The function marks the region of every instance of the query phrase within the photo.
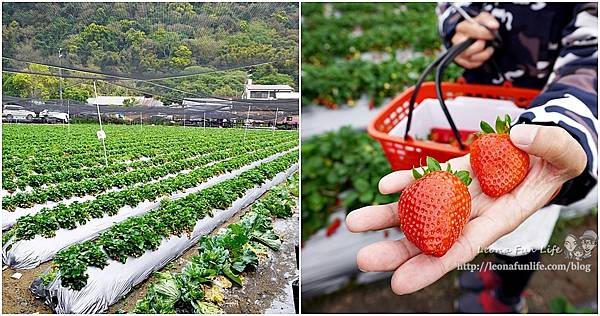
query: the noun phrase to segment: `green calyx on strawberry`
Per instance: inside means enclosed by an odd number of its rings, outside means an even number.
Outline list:
[[[471,167],[475,175],[479,180],[482,191],[487,195],[491,197],[499,197],[511,191],[522,182],[529,170],[529,155],[512,144],[509,136],[511,119],[507,114],[503,121],[499,116],[496,121],[496,131],[487,123],[482,121],[480,125],[482,130],[471,146],[470,151],[470,159]]]
[[[433,158],[428,156],[426,159],[427,167],[423,167],[423,174],[419,173],[416,167],[412,169],[412,173],[415,180],[418,180],[429,173],[436,171],[442,171],[441,165],[438,161]],[[465,170],[456,171],[452,171],[450,163],[448,163],[445,171],[452,174],[456,176],[467,186],[472,182],[469,172]]]
[[[440,257],[448,251],[456,241],[462,232],[471,212],[471,197],[467,187],[471,181],[468,171],[452,171],[450,165],[444,171],[438,162],[431,157],[427,157],[427,167],[421,175],[415,168],[412,172],[416,180],[405,188],[402,193],[398,205],[398,213],[400,226],[406,237],[425,254]]]

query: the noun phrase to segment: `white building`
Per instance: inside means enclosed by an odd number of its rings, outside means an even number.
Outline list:
[[[123,106],[126,99],[131,99],[135,100],[135,105],[140,106],[164,106],[163,102],[156,100],[152,98],[148,98],[141,96],[99,96],[96,98],[89,98],[85,101],[90,104],[97,104],[101,106]]]
[[[246,99],[265,100],[273,100],[278,99],[279,93],[292,93],[294,92],[292,87],[288,85],[262,85],[252,84],[252,79],[248,79],[248,80],[245,86],[245,90],[242,98]]]

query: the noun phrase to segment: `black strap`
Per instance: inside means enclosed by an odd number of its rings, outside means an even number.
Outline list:
[[[441,55],[425,69],[417,81],[409,102],[409,110],[404,138],[406,141],[412,122],[412,116],[414,109],[414,105],[421,86],[425,79],[431,72],[434,68],[438,67],[436,73],[436,79],[441,76],[447,65],[453,61],[455,57],[461,53],[472,44],[476,41],[472,39],[467,39],[465,41],[453,46]],[[441,105],[445,115],[448,120],[459,143],[461,149],[464,149],[460,136],[443,100],[443,96],[441,93],[441,84],[440,80],[436,80],[436,92]]]
[[[465,150],[465,147],[460,136],[460,134],[453,120],[445,103],[443,93],[441,87],[442,76],[443,72],[450,63],[461,53],[470,46],[477,40],[474,39],[468,39],[452,47],[452,51],[447,54],[441,62],[436,71],[435,78],[435,87],[438,100],[447,119],[461,150]]]

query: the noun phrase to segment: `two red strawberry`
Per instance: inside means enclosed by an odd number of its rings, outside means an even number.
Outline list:
[[[399,212],[400,226],[408,239],[420,249],[423,253],[439,257],[444,255],[459,237],[470,215],[471,207],[471,197],[467,187],[471,181],[468,171],[453,172],[448,164],[447,171],[442,171],[438,162],[427,156],[427,167],[422,175],[414,168],[413,175],[416,180],[402,192],[399,202]],[[487,122],[481,122],[482,131],[471,146],[470,163],[484,193],[492,197],[497,197],[509,192],[521,183],[529,170],[529,156],[511,143],[509,136],[510,118],[507,114],[504,120],[498,118],[496,122],[496,132]]]

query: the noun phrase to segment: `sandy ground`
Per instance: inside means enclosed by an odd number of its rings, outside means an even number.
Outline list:
[[[231,288],[225,295],[225,302],[221,307],[228,313],[294,313],[294,309],[291,282],[298,274],[296,267],[296,258],[294,246],[298,244],[299,236],[299,212],[297,208],[292,217],[285,219],[275,219],[274,224],[276,232],[283,241],[282,246],[277,252],[270,251],[268,258],[261,262],[257,270],[244,274],[245,284],[243,288]],[[44,304],[43,300],[35,298],[28,289],[33,280],[50,266],[49,262],[30,270],[15,270],[7,267],[2,273],[2,314],[11,314],[52,313],[51,309]],[[131,312],[135,307],[136,302],[146,294],[148,286],[156,279],[152,276],[137,286],[124,298],[109,308],[108,313],[115,313],[119,311]],[[160,271],[180,271],[187,263],[189,258],[197,254],[197,247],[193,247]],[[218,228],[237,221],[246,210],[237,214]],[[10,278],[16,271],[23,274],[19,280]]]
[[[37,313],[52,313],[52,310],[44,304],[43,300],[35,298],[30,291],[29,287],[35,278],[50,267],[50,262],[41,265],[33,269],[27,270],[18,270],[7,268],[2,271],[2,314],[17,314],[22,313],[26,314]],[[22,273],[22,277],[17,280],[10,277],[17,272]]]
[[[459,272],[453,271],[432,285],[410,295],[397,296],[391,291],[388,279],[364,285],[350,284],[343,289],[335,293],[302,301],[302,313],[454,313],[453,304],[460,294],[458,290],[453,283]],[[587,264],[591,264],[591,272],[577,271],[536,271],[525,293],[530,313],[549,313],[549,302],[556,297],[564,297],[573,305],[597,306],[598,272],[598,249],[594,249],[593,257],[581,262]],[[579,236],[588,228],[598,232],[597,216],[589,216],[584,221],[557,233],[558,240],[564,240],[564,236],[569,233]],[[545,253],[542,257],[542,263],[567,263],[571,261],[566,259],[561,255],[551,256]],[[473,262],[479,262],[491,259],[491,255],[480,255]]]

